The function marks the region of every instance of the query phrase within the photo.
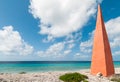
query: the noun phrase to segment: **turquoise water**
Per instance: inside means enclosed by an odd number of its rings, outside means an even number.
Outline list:
[[[29,61],[25,62],[25,61],[23,62],[0,62],[0,72],[9,73],[25,72],[39,72],[54,71],[67,71],[65,70],[69,71],[76,70],[85,69],[89,69],[91,64],[91,62],[89,61],[58,61],[60,62],[56,61],[51,61],[53,62],[49,61],[36,61],[38,62],[34,61]],[[114,62],[114,66],[116,67],[120,67],[120,63],[119,61],[115,61],[117,62]]]

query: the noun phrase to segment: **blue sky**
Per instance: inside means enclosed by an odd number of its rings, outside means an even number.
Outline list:
[[[73,60],[78,61],[87,60],[91,60],[92,48],[93,38],[96,21],[97,8],[97,4],[100,3],[101,5],[103,15],[106,26],[106,30],[107,30],[111,47],[113,58],[115,60],[120,60],[119,58],[120,54],[120,43],[119,45],[120,37],[119,39],[120,33],[120,23],[119,25],[120,19],[120,1],[118,0],[117,1],[113,0],[109,1],[105,0],[86,0],[82,1],[74,0],[67,0],[63,1],[59,0],[11,0],[13,1],[7,0],[0,0],[0,57],[0,61],[46,61],[50,60],[54,61],[59,60]]]

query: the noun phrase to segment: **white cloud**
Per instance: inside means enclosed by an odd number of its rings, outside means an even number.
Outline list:
[[[80,47],[80,51],[84,53],[90,53],[91,51],[92,41],[91,40],[87,40],[89,41],[81,42]]]
[[[115,51],[114,54],[114,56],[120,56],[120,51]]]
[[[33,49],[33,47],[27,44],[21,37],[18,31],[14,31],[12,26],[4,26],[6,27],[2,27],[4,28],[0,30],[0,53],[9,55],[14,54],[27,55],[32,53]]]
[[[37,53],[40,57],[44,57],[51,58],[52,57],[53,58],[65,56],[64,55],[60,53],[64,50],[64,46],[65,47],[63,42],[59,42],[61,43],[56,43],[50,46],[47,50],[43,51],[38,51]]]
[[[48,42],[56,40],[54,39],[56,38],[63,37],[65,41],[63,42],[59,42],[64,44],[64,48],[60,50],[52,51],[51,50],[51,54],[49,53],[51,49],[55,47],[52,47],[58,44],[58,43],[52,45],[47,49],[43,51],[38,51],[37,54],[42,57],[60,57],[60,56],[65,54],[69,54],[71,53],[74,46],[75,46],[75,42],[80,41],[82,34],[80,29],[84,26],[85,26],[87,22],[88,22],[91,17],[95,15],[97,8],[97,3],[101,3],[103,1],[101,0],[85,0],[81,1],[77,0],[63,0],[65,1],[57,0],[30,0],[30,4],[29,9],[30,13],[35,17],[33,18],[39,19],[40,25],[39,23],[40,31],[39,33],[43,35],[47,35],[47,36],[44,40],[43,38],[43,42]],[[85,47],[87,47],[81,43],[81,47],[83,47],[80,49],[82,53],[88,53],[92,51],[89,48],[91,47],[92,43],[91,44],[89,40],[88,42],[85,42],[86,46],[88,44],[88,46],[86,50]]]
[[[111,47],[112,48],[112,52],[114,56],[119,55],[120,55],[120,49],[119,51],[120,47],[120,16],[118,17],[117,17],[108,21],[107,23],[106,21],[106,25],[109,38]]]
[[[45,37],[43,40],[44,43],[53,42],[54,40],[53,36],[48,35],[46,39]]]
[[[62,56],[62,58],[66,56],[67,55],[68,55],[72,52],[72,48],[75,46],[71,43],[61,42],[57,42],[59,43],[54,43],[54,44],[49,46],[47,49],[43,51],[44,50],[37,51],[37,53],[35,53],[41,57],[46,58],[61,58]]]
[[[65,37],[65,43],[69,44],[68,48],[73,48],[75,46],[75,42],[81,41],[80,40],[82,36],[82,33],[81,32],[77,32],[73,34],[69,34],[69,35]]]
[[[120,47],[120,42],[119,44],[120,40],[120,17],[118,17],[113,19],[112,19],[107,22],[106,23],[107,30],[110,42],[111,42],[111,47]]]
[[[64,51],[64,54],[68,54],[72,51],[71,50],[68,50]]]
[[[113,56],[120,55],[120,50],[119,52],[120,46],[120,42],[119,44],[120,40],[120,17],[119,17],[112,19],[108,21],[105,23],[107,32],[108,33],[108,37],[109,39],[112,52]],[[92,31],[91,35],[92,34],[90,38],[89,40],[88,38],[88,40],[81,43],[80,46],[80,50],[85,53],[91,53],[92,49],[91,47],[94,45],[92,45],[94,33]]]
[[[68,45],[68,49],[72,49],[75,45],[76,44],[72,43]]]
[[[92,37],[93,33],[91,33],[91,36],[89,40],[81,42],[80,45],[80,52],[75,54],[74,57],[76,59],[87,60],[87,61],[91,59],[92,48],[93,42],[93,35]]]
[[[77,52],[74,56],[74,59],[78,59],[81,60],[79,59],[83,60],[87,60],[88,62],[89,56],[89,55],[82,54],[78,53]]]
[[[110,40],[112,41],[110,43],[112,48],[120,47],[120,42],[119,44],[120,40],[119,35],[118,37],[114,38],[116,37],[112,38],[110,38],[114,40]]]
[[[69,35],[69,34],[77,31],[83,27],[88,21],[90,18],[90,17],[94,15],[96,11],[96,4],[97,2],[101,2],[101,0],[82,0],[84,1],[78,0],[63,0],[65,1],[59,0],[30,0],[30,2],[29,11],[33,14],[34,18],[36,18],[40,20],[40,26],[39,24],[40,30],[40,34],[51,36],[56,37],[61,37]]]
[[[115,51],[114,54],[116,56],[120,56],[120,51],[118,50],[119,51]]]
[[[93,37],[94,31],[91,33],[90,34],[91,37],[86,41],[81,42],[80,45],[80,52],[84,53],[88,53],[87,54],[92,52],[93,39]]]

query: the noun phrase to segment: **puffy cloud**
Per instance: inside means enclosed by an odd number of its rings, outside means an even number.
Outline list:
[[[90,40],[83,42],[80,43],[80,51],[84,53],[90,53],[91,51],[91,47],[93,42],[90,38]]]
[[[72,43],[68,45],[69,50],[70,49],[74,47],[75,45],[76,44]]]
[[[119,39],[120,33],[120,27],[119,29],[120,25],[119,21],[120,23],[120,17],[115,18],[108,21],[104,24],[106,25],[106,30],[108,34],[108,36],[110,43],[111,48],[113,56],[116,56],[120,55],[120,51],[119,50],[120,46],[119,41],[120,43],[120,37]],[[90,34],[90,38],[87,40],[80,43],[80,52],[75,54],[74,57],[75,59],[76,57],[76,59],[81,57],[81,58],[85,57],[89,59],[91,56],[92,49],[93,43],[94,29],[93,32],[89,33]],[[70,40],[69,42],[68,40],[68,44],[70,41],[70,43],[68,47],[72,47],[72,44],[74,48],[75,43],[74,45],[75,40]],[[75,39],[74,36],[71,35],[70,38]]]
[[[14,54],[27,55],[32,53],[33,49],[33,47],[27,44],[21,37],[18,31],[14,31],[12,26],[4,26],[6,27],[2,27],[4,28],[0,30],[0,53],[9,55]]]
[[[83,27],[88,21],[90,18],[90,17],[94,15],[96,11],[96,3],[103,1],[101,0],[82,0],[84,1],[78,0],[63,0],[65,1],[59,0],[30,0],[30,4],[29,9],[30,13],[32,13],[35,19],[36,18],[40,20],[40,26],[39,24],[40,30],[40,34],[51,36],[55,38],[56,37],[61,37],[69,35],[69,34],[77,31]],[[52,39],[48,37],[48,40],[50,40]]]
[[[66,39],[64,40],[66,44],[70,44],[68,46],[68,48],[73,48],[74,47],[76,42],[79,42],[82,36],[81,32],[77,32],[73,34],[70,34],[64,38]]]
[[[94,31],[91,33],[88,34],[91,36],[87,41],[84,41],[80,43],[80,52],[83,53],[87,53],[87,54],[92,52],[93,39],[93,37]]]
[[[111,47],[120,47],[119,41],[120,43],[120,36],[119,38],[120,34],[120,17],[118,17],[113,19],[112,19],[107,22],[106,23],[107,30],[110,42],[111,42]]]
[[[112,19],[108,21],[105,23],[107,32],[108,33],[108,37],[109,39],[112,52],[113,56],[115,56],[120,55],[119,48],[120,50],[120,43],[119,45],[120,39],[120,27],[119,29],[120,25],[120,17],[118,17],[113,19]],[[91,53],[92,49],[91,46],[92,48],[93,36],[94,33],[92,32],[90,39],[86,40],[88,41],[81,42],[80,46],[80,50],[85,53]]]
[[[51,58],[61,57],[64,55],[62,54],[61,54],[64,49],[65,45],[64,47],[65,44],[62,42],[58,43],[56,43],[50,46],[47,50],[43,51],[38,51],[37,54],[41,57],[46,57],[48,58],[53,57]]]
[[[80,45],[80,52],[75,54],[74,57],[76,59],[87,60],[87,61],[91,59],[91,55],[93,42],[93,36],[94,32],[92,32],[91,34],[90,32],[90,37],[91,35],[90,39],[89,39],[86,41],[81,42]]]
[[[62,56],[62,58],[66,56],[67,55],[69,55],[72,51],[73,46],[74,48],[74,44],[72,43],[68,43],[64,41],[65,42],[61,42],[55,43],[54,44],[49,46],[46,50],[42,51],[44,50],[37,51],[37,53],[35,53],[41,57],[46,58],[61,58]]]
[[[120,40],[120,17],[115,17],[117,18],[114,18],[110,20],[107,22],[106,23],[107,30],[110,42],[111,48],[112,48],[112,52],[114,56],[120,55],[119,51],[120,47],[120,42],[119,44]]]
[[[54,40],[54,38],[52,36],[48,35],[46,39],[45,37],[43,40],[44,43],[53,42]]]
[[[80,54],[81,53],[77,53],[74,55],[74,59],[78,59],[81,60],[79,59],[83,60],[87,60],[88,62],[89,56],[88,55]]]
[[[75,46],[75,42],[80,41],[82,34],[80,29],[88,22],[91,17],[95,15],[97,7],[96,6],[97,4],[95,3],[100,3],[103,1],[101,0],[86,0],[82,1],[76,0],[63,0],[65,1],[57,0],[30,0],[30,4],[29,9],[30,13],[35,17],[33,18],[39,19],[40,25],[39,23],[40,31],[39,33],[43,35],[47,35],[47,36],[44,40],[43,38],[43,42],[47,42],[54,41],[55,38],[62,37],[64,38],[64,42],[62,42],[56,43],[52,45],[47,49],[43,51],[38,51],[37,54],[42,57],[60,57],[66,54],[70,54],[72,52],[72,48]],[[59,50],[59,49],[55,51],[52,51],[53,50],[55,45],[59,44],[60,43],[64,44],[64,47],[61,47],[64,49]],[[90,50],[84,49],[85,45],[82,44],[81,45],[83,48],[81,48],[81,52],[91,52],[90,47],[89,45],[88,48]],[[86,42],[85,44],[90,44]],[[51,53],[49,53],[50,51],[51,50]],[[91,42],[90,45],[92,44]],[[60,46],[62,46],[61,44]],[[86,50],[88,51],[85,51]]]
[[[72,51],[71,50],[68,50],[64,51],[64,54],[68,54]]]
[[[114,54],[116,56],[120,56],[120,51],[115,51]]]

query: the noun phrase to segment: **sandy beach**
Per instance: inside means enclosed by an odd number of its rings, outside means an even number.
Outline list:
[[[103,77],[99,78],[96,76],[94,76],[90,74],[90,70],[88,69],[84,69],[86,70],[72,71],[61,71],[47,72],[32,73],[18,74],[20,73],[0,73],[0,82],[63,82],[59,80],[59,76],[64,75],[62,74],[76,72],[87,75],[89,79],[87,80],[90,82],[113,82],[111,81],[110,80],[111,77],[105,78],[107,77]],[[120,74],[120,68],[116,68],[115,70],[116,74]]]

